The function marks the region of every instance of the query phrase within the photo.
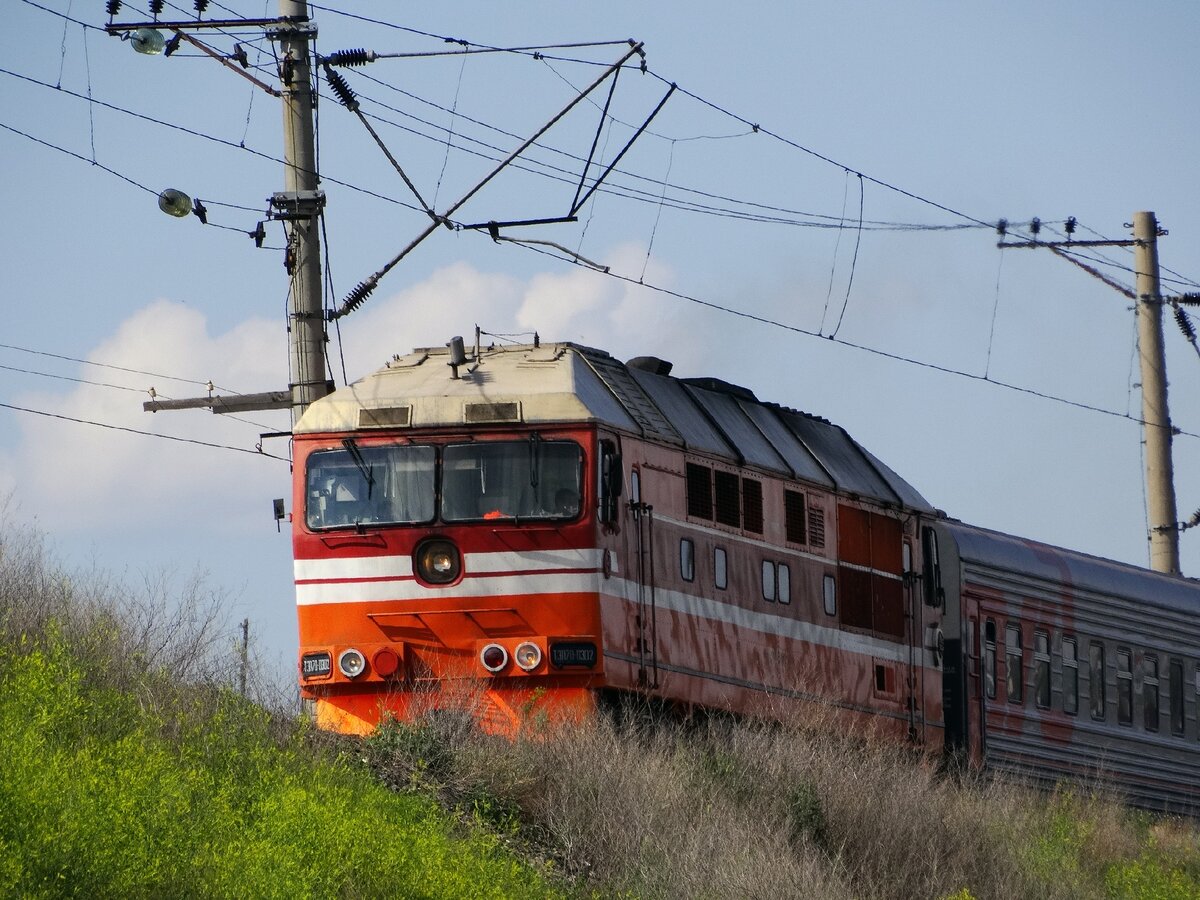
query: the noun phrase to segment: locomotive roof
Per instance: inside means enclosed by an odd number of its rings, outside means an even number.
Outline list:
[[[569,343],[490,347],[452,374],[448,348],[422,348],[311,404],[294,428],[295,434],[338,433],[390,427],[416,428],[436,426],[600,422],[662,442],[894,506],[932,512],[932,507],[915,489],[855,441],[843,429],[819,417],[758,400],[751,391],[713,378],[679,379],[667,374],[670,365],[650,356],[622,363],[603,351]]]

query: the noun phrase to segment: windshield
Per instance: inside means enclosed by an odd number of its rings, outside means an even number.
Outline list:
[[[472,522],[495,519],[561,521],[577,519],[581,510],[583,450],[573,441],[546,441],[535,436],[529,439],[450,445],[441,449],[441,478],[440,519],[446,522]],[[359,445],[348,438],[341,449],[312,452],[307,462],[306,523],[313,530],[361,525],[428,524],[438,518],[438,449],[431,445]]]
[[[313,529],[362,524],[412,524],[432,522],[435,512],[435,447],[419,445],[359,446],[348,440],[344,449],[316,452],[309,457],[307,473],[307,525]]]
[[[443,481],[442,518],[446,521],[475,521],[483,519],[518,519],[564,520],[576,518],[580,512],[582,452],[577,444],[567,441],[543,441],[535,437],[524,441],[475,443],[445,446],[443,454]]]

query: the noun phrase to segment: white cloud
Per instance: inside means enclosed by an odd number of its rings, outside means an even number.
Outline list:
[[[78,384],[59,392],[47,390],[19,398],[19,405],[64,417],[21,416],[19,438],[0,466],[0,494],[12,490],[26,507],[34,507],[41,526],[55,532],[115,529],[138,531],[181,527],[182,520],[215,534],[261,525],[266,499],[287,494],[287,464],[191,442],[253,450],[262,432],[288,429],[287,412],[247,413],[235,419],[200,409],[146,413],[141,408],[152,385],[160,397],[196,397],[206,393],[204,385],[170,379],[163,375],[200,382],[211,378],[220,393],[277,390],[287,383],[286,339],[280,322],[252,318],[221,334],[211,334],[205,314],[181,303],[161,299],[134,313],[88,354],[89,361],[136,371],[84,366],[75,374],[96,384]],[[355,379],[416,346],[440,346],[457,333],[470,340],[474,323],[495,334],[537,330],[545,340],[577,340],[623,356],[661,352],[663,337],[679,313],[675,303],[638,286],[579,269],[536,275],[525,281],[509,275],[483,272],[460,261],[393,296],[381,298],[341,323],[348,376]],[[607,255],[617,271],[641,272],[643,249],[628,244]],[[646,280],[669,283],[670,272],[651,265]],[[286,457],[286,441],[264,441],[263,450]]]
[[[162,299],[135,313],[89,355],[90,361],[138,372],[84,366],[78,376],[100,384],[81,384],[65,393],[42,392],[21,398],[20,405],[62,417],[26,416],[20,419],[22,435],[6,466],[23,502],[37,506],[42,525],[55,531],[142,527],[157,520],[196,516],[197,509],[237,509],[236,498],[254,493],[268,482],[287,484],[286,464],[189,443],[195,441],[253,450],[260,432],[279,429],[286,420],[286,413],[255,413],[246,415],[261,425],[232,420],[197,409],[149,414],[141,409],[151,386],[163,397],[191,397],[206,394],[204,386],[160,377],[165,374],[200,381],[211,377],[218,385],[243,392],[274,389],[286,384],[286,356],[268,350],[281,345],[278,325],[252,319],[221,335],[209,335],[204,315],[181,304]],[[281,442],[267,451],[285,455],[286,444]],[[180,440],[147,437],[133,431],[169,436]]]
[[[443,346],[453,335],[462,335],[470,345],[475,324],[494,334],[527,334],[536,331],[544,341],[575,341],[605,349],[617,356],[658,353],[665,335],[677,333],[681,302],[632,283],[574,266],[556,272],[535,274],[527,282],[506,274],[480,272],[468,263],[459,262],[434,272],[427,280],[390,296],[374,299],[359,312],[344,319],[341,328],[348,377],[353,380],[416,346]],[[614,271],[637,279],[645,262],[645,248],[629,243],[615,248],[600,259]],[[671,270],[652,261],[646,267],[645,281],[661,285],[672,283]]]

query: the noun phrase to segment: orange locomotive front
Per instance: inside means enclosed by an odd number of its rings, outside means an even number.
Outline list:
[[[464,708],[490,730],[509,733],[530,717],[576,718],[593,708],[593,689],[604,681],[598,594],[603,556],[597,545],[597,473],[594,429],[460,428],[423,432],[381,430],[297,435],[295,446],[294,546],[300,639],[300,692],[319,726],[349,733],[369,733],[388,715],[404,719],[429,709]]]

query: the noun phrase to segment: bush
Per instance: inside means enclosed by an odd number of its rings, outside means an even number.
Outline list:
[[[505,853],[489,831],[465,832],[428,797],[388,791],[348,752],[358,744],[308,732],[302,723],[262,708],[235,693],[221,663],[217,624],[209,606],[139,606],[55,575],[37,541],[21,543],[0,534],[0,860],[0,896],[161,898],[406,896],[435,898],[552,896],[540,873]]]

